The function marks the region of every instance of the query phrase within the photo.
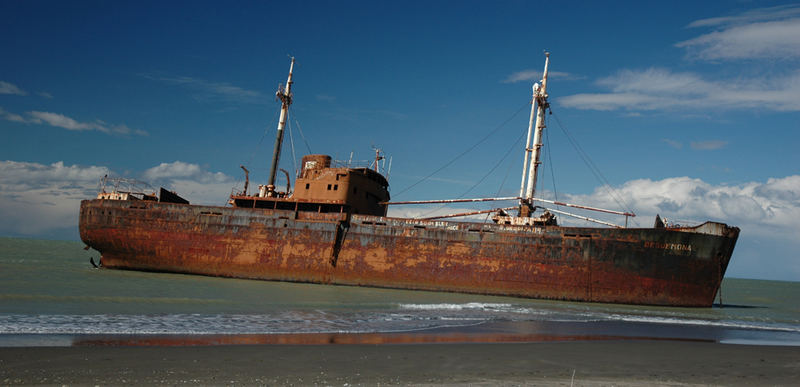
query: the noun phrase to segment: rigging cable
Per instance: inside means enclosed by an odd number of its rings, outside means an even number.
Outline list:
[[[613,189],[608,181],[586,152],[581,148],[577,141],[567,130],[562,124],[559,119],[558,116],[553,113],[557,123],[579,155],[595,177],[614,201],[628,212],[633,212],[623,198]],[[632,219],[633,223],[638,226],[638,223]]]
[[[520,135],[501,159],[480,179],[468,189],[461,194],[455,199],[461,199],[479,185],[499,167],[505,159],[507,159],[515,147],[517,147],[526,133],[523,131]],[[434,212],[439,210],[447,206],[447,203],[421,216],[426,217],[430,215]]]
[[[295,118],[295,123],[297,126],[302,139],[306,146],[309,154],[313,153],[304,135],[300,123],[299,125],[299,121]],[[294,110],[292,109],[292,110],[293,117],[297,117],[294,114]]]
[[[265,128],[263,133],[259,141],[249,158],[246,165],[251,165],[257,152],[258,152],[267,134],[270,130],[268,125],[265,125]],[[275,122],[280,109],[278,109],[273,116],[272,120],[268,121],[271,122]]]
[[[484,142],[493,135],[517,116],[517,115],[531,103],[527,102],[510,117],[473,145],[446,163],[442,166],[413,184],[405,188],[394,196],[398,196],[408,191],[417,185],[425,181],[439,172],[443,170],[468,153],[475,149],[476,147]]]
[[[546,147],[549,166],[551,174],[551,179],[553,187],[553,190],[555,201],[558,201],[558,194],[557,192],[554,171],[554,165],[552,161],[552,148],[549,141],[549,136],[548,131],[544,131],[545,140],[547,144]],[[557,208],[561,208],[558,205]]]
[[[499,197],[502,191],[513,166],[512,163],[509,163],[506,174],[505,175],[495,195],[495,197]],[[488,221],[490,213],[487,213],[485,218],[484,219],[483,223],[486,223]],[[521,137],[520,137],[517,142],[514,146],[518,145],[520,140],[523,138]],[[509,153],[510,155],[510,150],[504,158],[505,159],[506,158]]]
[[[289,130],[290,143],[291,147],[292,157],[294,173],[295,177],[297,176],[298,172],[297,166],[297,162],[293,137],[293,133],[292,128],[291,121],[288,122]]]

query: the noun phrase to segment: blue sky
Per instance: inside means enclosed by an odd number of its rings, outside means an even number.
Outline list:
[[[800,280],[800,166],[798,131],[800,110],[800,5],[787,2],[447,2],[236,2],[83,2],[1,1],[0,6],[0,214],[0,235],[76,239],[78,200],[94,196],[99,178],[106,174],[136,178],[173,189],[194,202],[222,205],[243,179],[239,164],[248,166],[254,184],[266,181],[279,106],[273,93],[286,78],[290,54],[297,58],[290,124],[297,159],[309,151],[366,161],[379,146],[392,158],[390,182],[394,200],[517,195],[532,81],[540,79],[545,50],[551,51],[551,104],[540,196],[620,209],[570,145],[566,133],[574,137],[633,211],[640,226],[650,226],[655,213],[680,221],[717,220],[743,228],[729,274],[735,277]],[[426,181],[406,189],[491,134],[486,141]],[[280,166],[294,170],[289,136]],[[397,208],[393,215],[416,215],[432,209]],[[484,208],[461,206],[437,211]]]

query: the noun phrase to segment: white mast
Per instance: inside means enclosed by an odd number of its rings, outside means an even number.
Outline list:
[[[536,102],[536,129],[534,135],[532,154],[532,160],[529,166],[529,173],[525,198],[528,204],[532,204],[538,173],[538,168],[541,163],[540,158],[542,143],[542,134],[545,127],[545,110],[549,105],[547,100],[548,96],[546,92],[547,85],[549,58],[549,52],[545,52],[546,58],[541,87],[537,88],[534,84],[534,98]]]
[[[282,106],[277,131],[277,135],[273,153],[273,158],[267,187],[267,196],[272,197],[276,196],[275,191],[275,184],[274,186],[276,172],[280,156],[283,134],[288,115],[288,110],[289,106],[292,102],[292,96],[291,92],[293,67],[295,62],[295,58],[291,56],[291,61],[289,73],[285,89],[281,86],[276,93],[276,97],[281,100]]]
[[[535,103],[536,91],[538,88],[538,83],[534,83],[531,103],[531,111],[529,120],[529,124],[525,146],[524,161],[522,172],[521,183],[519,195],[520,199],[520,205],[523,205],[525,201],[525,190],[526,176],[528,173],[528,165],[530,158],[532,149],[531,146],[531,142],[532,130],[534,125],[535,109],[536,104]]]

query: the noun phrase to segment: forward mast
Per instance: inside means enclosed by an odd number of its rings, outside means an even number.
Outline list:
[[[276,97],[282,102],[281,110],[277,130],[277,135],[274,147],[273,156],[268,182],[265,188],[265,192],[259,192],[259,196],[274,197],[278,196],[275,190],[275,178],[281,151],[283,135],[285,126],[288,119],[288,109],[292,102],[292,96],[291,92],[293,68],[295,62],[295,58],[291,56],[291,61],[288,78],[285,88],[281,85],[276,93]]]

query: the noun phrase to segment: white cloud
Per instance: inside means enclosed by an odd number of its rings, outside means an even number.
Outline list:
[[[676,44],[675,46],[688,49],[691,56],[705,60],[748,59],[788,59],[800,57],[800,21],[800,6],[794,5],[783,6],[755,9],[736,15],[698,20],[689,24],[689,28],[714,27],[718,29],[708,33]]]
[[[651,68],[644,70],[622,70],[612,76],[600,79],[596,83],[612,90],[606,93],[578,94],[559,98],[558,102],[564,106],[592,110],[636,110],[643,111],[682,110],[701,110],[716,109],[720,110],[739,109],[743,107],[759,108],[776,111],[800,111],[800,70],[782,77],[767,79],[750,79],[746,82],[735,80],[724,80],[712,81],[690,72],[677,73],[661,68]]]
[[[529,69],[516,72],[511,74],[501,82],[504,83],[513,83],[527,81],[537,81],[541,80],[543,74],[541,70],[535,70]],[[548,75],[549,79],[555,79],[569,80],[580,79],[580,78],[569,73],[554,71],[549,71]]]
[[[17,114],[9,112],[0,107],[0,117],[1,117],[6,120],[14,122],[24,123],[28,123],[28,120],[27,120],[23,117]]]
[[[688,27],[707,27],[723,25],[742,24],[790,18],[800,16],[800,6],[793,4],[772,7],[753,9],[737,15],[703,19],[695,21],[689,24]]]
[[[785,20],[750,24],[728,27],[720,31],[715,31],[692,39],[677,43],[676,47],[687,48],[691,56],[706,60],[747,59],[787,59],[800,57],[800,18]]]
[[[740,78],[716,79],[690,72],[676,72],[661,67],[635,70],[627,69],[595,82],[610,92],[576,94],[558,99],[565,106],[591,110],[664,111],[732,110],[744,107],[776,111],[800,111],[800,72],[796,69],[781,73],[765,72],[758,76],[744,76]],[[716,28],[711,32],[677,43],[677,47],[686,48],[691,58],[716,61],[748,59],[767,59],[790,60],[800,59],[800,5],[791,5],[757,9],[735,15],[698,20],[689,24],[689,28]]]
[[[51,93],[42,91],[37,93],[38,95],[45,98],[50,99],[54,98],[52,94]]]
[[[222,205],[226,202],[234,187],[239,187],[237,180],[220,172],[210,172],[195,164],[178,161],[168,163],[162,163],[143,172],[141,177],[153,185],[161,185],[175,191],[181,196],[193,203],[203,204]]]
[[[94,123],[82,123],[61,114],[48,112],[34,111],[27,113],[32,117],[30,122],[37,123],[46,123],[52,126],[64,128],[70,130],[80,131],[87,130],[101,130],[102,126]]]
[[[6,111],[0,107],[0,117],[9,121],[27,124],[46,124],[52,126],[74,131],[87,131],[94,130],[109,134],[124,135],[128,135],[132,134],[145,136],[149,134],[145,131],[136,129],[132,129],[123,124],[117,125],[110,125],[100,120],[93,122],[80,122],[62,114],[50,112],[36,111],[27,112],[27,118],[17,114]]]
[[[21,95],[23,96],[29,94],[15,85],[4,81],[0,81],[0,94],[4,94]]]
[[[148,169],[142,174],[143,178],[150,180],[176,179],[179,178],[190,178],[203,183],[212,183],[229,181],[228,176],[220,172],[213,173],[203,170],[199,165],[180,161],[176,161],[171,163],[162,163],[157,166]]]

